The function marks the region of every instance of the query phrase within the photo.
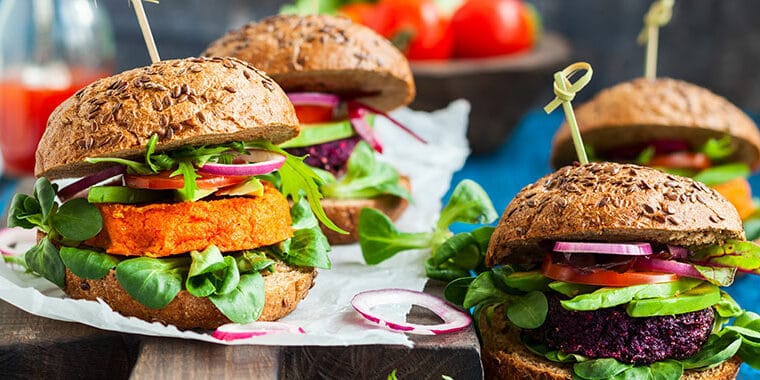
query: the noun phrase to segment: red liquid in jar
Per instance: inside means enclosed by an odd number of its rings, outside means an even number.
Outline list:
[[[38,84],[31,86],[25,83],[19,78],[13,77],[0,79],[0,145],[4,166],[4,172],[16,176],[33,175],[35,163],[35,154],[38,143],[45,130],[48,118],[54,109],[61,103],[82,88],[99,77],[109,75],[105,73],[91,73],[87,74],[77,70],[77,75],[72,75],[73,79],[70,84],[65,86],[47,87]]]

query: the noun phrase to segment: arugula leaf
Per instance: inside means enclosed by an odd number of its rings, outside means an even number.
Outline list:
[[[358,232],[360,245],[363,257],[365,261],[368,265],[374,265],[386,260],[393,256],[399,252],[412,249],[419,249],[429,247],[432,237],[432,233],[407,233],[398,231],[389,217],[377,210],[369,208],[363,208],[360,212]]]
[[[706,265],[715,266],[734,267],[742,271],[760,274],[760,246],[752,242],[746,241],[728,240],[722,245],[715,245],[696,250],[693,254],[692,260]]]
[[[103,220],[100,211],[93,205],[83,198],[76,198],[68,201],[61,205],[57,212],[51,216],[51,223],[55,230],[67,240],[76,241],[81,241],[89,239],[97,235],[102,228]]]
[[[288,153],[281,148],[267,141],[257,141],[257,142],[246,143],[246,147],[251,147],[269,150],[284,155],[286,159],[283,165],[279,170],[281,181],[281,191],[286,197],[290,197],[296,204],[301,198],[301,191],[305,192],[306,197],[314,214],[320,222],[330,229],[343,234],[347,234],[348,232],[340,228],[331,221],[327,216],[320,202],[323,196],[320,192],[319,187],[322,183],[321,178],[307,165],[303,161],[306,157],[296,157]]]
[[[746,163],[730,163],[711,167],[703,170],[692,177],[695,180],[703,183],[708,186],[718,185],[732,180],[738,178],[745,178],[751,174],[751,170]]]
[[[211,302],[228,318],[233,322],[238,323],[248,323],[257,320],[261,314],[263,310],[265,302],[265,285],[263,277],[259,272],[241,275],[236,287],[231,291],[224,294],[213,294],[208,297]]]
[[[495,209],[491,200],[483,188],[475,182],[466,178],[460,182],[455,188],[448,203],[441,212],[441,215],[436,226],[436,230],[446,230],[449,226],[455,222],[460,222],[472,224],[486,224],[494,222],[499,216]]]
[[[65,286],[65,268],[60,256],[57,248],[52,244],[47,236],[44,236],[39,243],[26,252],[24,256],[27,267],[34,271],[53,283],[62,288]]]
[[[181,174],[183,177],[183,188],[177,190],[177,191],[182,199],[195,199],[195,194],[199,189],[195,180],[201,176],[196,171],[196,169],[192,162],[186,161],[178,161],[178,166],[176,170],[170,174],[170,178]]]
[[[713,162],[725,159],[732,155],[736,150],[736,145],[732,143],[730,135],[727,134],[719,139],[711,138],[700,148],[700,152],[704,154]]]
[[[87,279],[100,279],[107,275],[111,269],[115,268],[121,260],[115,256],[110,255],[90,249],[85,249],[63,246],[60,250],[60,257],[66,268],[79,277]]]
[[[98,158],[85,158],[84,160],[85,162],[94,164],[101,163],[112,163],[125,166],[128,173],[133,174],[146,175],[155,174],[155,172],[147,165],[143,163],[131,160],[119,158],[103,157]]]
[[[159,259],[147,257],[140,257],[121,261],[116,267],[116,278],[120,284],[130,296],[144,306],[155,309],[163,308],[172,301],[183,287],[183,281],[188,271],[189,259],[185,257]]]
[[[367,142],[361,141],[356,145],[347,162],[347,172],[340,180],[328,179],[320,188],[324,197],[342,199],[371,198],[386,194],[397,196],[409,200],[411,196],[405,187],[400,185],[398,172],[391,165],[377,160],[373,150]]]

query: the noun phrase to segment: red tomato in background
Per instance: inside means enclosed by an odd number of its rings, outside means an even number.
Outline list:
[[[371,26],[375,21],[376,17],[375,4],[369,3],[351,3],[343,6],[338,10],[338,14],[348,17],[354,22],[368,26]]]
[[[496,56],[518,52],[532,47],[539,28],[539,23],[537,15],[531,6],[520,0],[468,0],[455,12],[452,21],[452,28],[455,36],[454,51],[454,56],[471,58]]]
[[[365,24],[393,42],[411,60],[437,60],[450,58],[452,53],[454,40],[450,20],[441,11],[433,0],[381,0],[376,6],[373,20],[368,21]]]
[[[709,168],[711,165],[710,159],[703,153],[680,152],[675,152],[667,154],[654,156],[650,161],[646,163],[647,166],[658,167],[672,168],[693,169],[697,169],[701,170]]]

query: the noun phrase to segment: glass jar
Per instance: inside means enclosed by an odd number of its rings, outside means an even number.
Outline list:
[[[36,148],[45,128],[50,113],[62,102],[82,87],[101,77],[108,76],[112,72],[115,49],[111,25],[104,10],[91,0],[0,0],[0,150],[3,159],[4,173],[14,176],[28,176],[33,174]]]

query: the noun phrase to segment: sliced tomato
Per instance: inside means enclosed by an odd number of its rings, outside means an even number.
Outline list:
[[[659,155],[655,156],[645,165],[655,167],[661,167],[679,169],[696,169],[700,170],[708,168],[711,166],[710,160],[704,153],[695,153],[680,151],[682,152],[677,152]]]
[[[333,107],[329,107],[313,105],[298,105],[294,106],[297,117],[300,123],[304,124],[319,123],[327,122],[333,120]]]
[[[164,190],[180,189],[184,187],[184,178],[181,174],[170,178],[171,171],[163,171],[153,175],[125,175],[125,182],[128,187],[145,189]],[[241,182],[250,177],[246,176],[225,176],[200,173],[200,177],[195,180],[199,189],[215,189],[233,185]]]
[[[542,272],[545,276],[555,280],[581,284],[585,284],[603,286],[613,286],[618,287],[677,281],[678,275],[668,273],[628,271],[622,273],[610,270],[599,269],[595,270],[588,274],[580,274],[573,268],[567,265],[553,263],[551,257],[547,256],[542,266]]]

